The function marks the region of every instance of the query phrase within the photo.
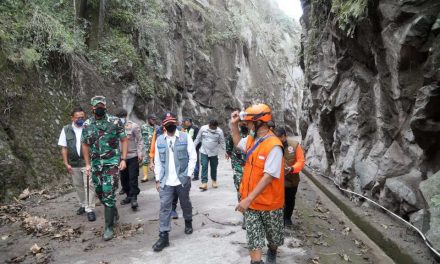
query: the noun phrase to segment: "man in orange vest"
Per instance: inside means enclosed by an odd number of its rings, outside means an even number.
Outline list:
[[[291,227],[293,224],[292,220],[292,216],[295,205],[295,198],[300,180],[299,173],[303,169],[305,161],[303,151],[299,142],[291,138],[288,138],[285,128],[281,127],[276,127],[275,132],[276,136],[280,139],[283,144],[284,148],[284,153],[285,165],[284,169],[285,177],[285,196],[284,219],[284,223],[286,227]]]
[[[273,133],[266,123],[272,120],[271,108],[264,104],[257,104],[249,107],[243,112],[234,111],[231,115],[231,132],[234,144],[238,148],[244,151],[245,155],[245,164],[243,170],[243,177],[240,186],[241,202],[236,206],[236,210],[244,213],[247,236],[248,247],[250,254],[251,264],[264,263],[261,259],[262,255],[262,250],[265,245],[265,237],[268,242],[268,249],[266,259],[266,263],[276,263],[277,248],[284,243],[283,209],[284,205],[284,163],[282,143]],[[240,120],[244,122],[250,131],[249,135],[245,138],[241,138],[238,126]]]

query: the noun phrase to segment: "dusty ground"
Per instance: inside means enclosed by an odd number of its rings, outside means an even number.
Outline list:
[[[245,231],[241,229],[242,215],[234,211],[236,196],[232,181],[232,173],[229,163],[225,160],[221,160],[219,170],[219,188],[202,192],[198,190],[198,183],[193,183],[191,194],[194,210],[194,233],[188,236],[183,233],[183,219],[173,220],[173,229],[170,235],[170,247],[159,253],[153,252],[151,248],[158,236],[158,224],[159,198],[152,181],[140,184],[142,191],[139,198],[140,210],[134,213],[129,206],[118,206],[121,216],[116,238],[108,242],[102,241],[101,234],[104,221],[103,216],[103,206],[97,206],[97,221],[92,223],[87,221],[86,216],[77,216],[75,212],[77,208],[74,192],[53,199],[43,194],[33,194],[21,205],[2,206],[0,212],[0,262],[33,263],[165,263],[193,264],[202,263],[249,263],[246,246]],[[291,229],[287,229],[285,243],[279,250],[279,263],[387,263],[391,263],[380,250],[371,245],[367,238],[359,231],[304,178],[297,193],[297,210],[295,214],[296,225]],[[124,199],[119,195],[118,200]],[[178,211],[181,217],[180,207]]]

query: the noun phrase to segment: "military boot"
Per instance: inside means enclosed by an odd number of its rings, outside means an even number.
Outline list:
[[[115,217],[116,208],[114,207],[107,207],[106,205],[105,210],[105,228],[103,236],[103,239],[106,241],[111,240],[113,237],[113,229]]]
[[[168,232],[160,232],[158,241],[152,246],[153,250],[156,252],[162,251],[164,248],[169,246],[169,241]]]
[[[268,248],[266,256],[266,263],[269,264],[276,264],[277,251],[276,249],[274,250],[270,248]]]
[[[192,220],[185,220],[185,228],[184,233],[187,234],[191,234],[193,233]]]

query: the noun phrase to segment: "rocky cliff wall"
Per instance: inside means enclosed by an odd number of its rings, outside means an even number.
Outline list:
[[[0,3],[0,100],[2,113],[0,117],[0,183],[2,187],[0,200],[4,200],[29,186],[33,188],[45,186],[54,182],[68,181],[56,143],[62,126],[69,121],[69,112],[73,105],[81,105],[90,114],[89,99],[98,93],[108,98],[110,113],[117,107],[125,107],[133,120],[141,122],[150,112],[160,115],[166,110],[174,111],[180,116],[193,116],[197,125],[202,125],[212,118],[219,119],[222,127],[227,129],[227,120],[232,109],[253,102],[267,102],[274,110],[277,123],[287,125],[291,131],[300,131],[296,114],[301,106],[302,92],[302,70],[298,67],[300,44],[300,26],[284,15],[272,1],[260,0],[167,0],[107,1],[103,31],[99,35],[99,1],[92,0],[62,1],[48,0],[36,1],[21,1],[5,0]]]
[[[427,181],[436,182],[440,168],[440,62],[440,1],[352,0],[348,1],[310,0],[301,2],[304,10],[302,21],[303,31],[303,59],[306,87],[302,109],[301,130],[305,136],[306,160],[310,166],[333,177],[344,187],[372,197],[391,210],[410,220],[425,232],[429,230],[429,239],[440,249],[438,218],[439,204],[432,201],[432,197],[440,194],[437,188],[436,194],[426,189],[429,184],[420,184]],[[363,202],[353,198],[357,202]]]

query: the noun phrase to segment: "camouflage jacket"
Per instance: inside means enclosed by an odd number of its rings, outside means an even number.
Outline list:
[[[233,143],[232,136],[228,135],[226,139],[226,152],[231,158],[231,164],[234,171],[242,173],[243,166],[245,162],[245,153],[239,149],[235,148]],[[240,132],[240,136],[243,138],[247,137],[247,134],[241,133]]]
[[[120,161],[120,140],[126,137],[124,126],[118,117],[107,114],[101,119],[97,119],[94,117],[87,119],[84,124],[81,141],[90,146],[90,155],[92,170],[100,170],[105,165],[118,165]]]
[[[143,141],[144,149],[145,156],[148,156],[154,131],[154,130],[156,126],[152,126],[147,123],[146,123],[141,126],[141,133]]]

